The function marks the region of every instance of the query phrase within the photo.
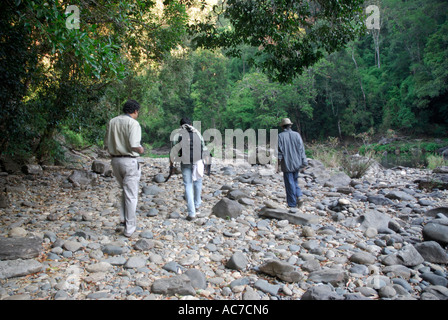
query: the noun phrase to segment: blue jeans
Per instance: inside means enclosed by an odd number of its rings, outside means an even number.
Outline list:
[[[193,182],[192,175],[192,170],[193,164],[181,164],[182,175],[183,177],[183,182],[185,189],[185,196],[187,203],[187,212],[189,217],[194,217],[196,213],[196,209],[200,207],[201,203],[202,179],[199,179]]]
[[[297,198],[299,198],[303,195],[301,190],[298,184],[298,175],[299,175],[298,171],[296,172],[285,172],[283,173],[284,181],[286,192],[287,203],[289,207],[293,208],[297,206]]]

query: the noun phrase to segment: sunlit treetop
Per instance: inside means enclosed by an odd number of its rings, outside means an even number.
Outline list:
[[[194,38],[194,43],[198,46],[210,49],[220,47],[226,49],[231,56],[239,56],[241,45],[248,45],[259,49],[257,54],[258,58],[250,61],[256,66],[261,68],[271,78],[280,82],[289,82],[307,67],[312,65],[326,54],[339,50],[346,44],[357,37],[364,28],[363,0],[311,1],[283,0],[225,0],[214,6],[213,15],[207,23],[198,23],[192,26],[190,31]],[[210,23],[218,15],[218,23]],[[228,25],[219,22],[228,21]]]

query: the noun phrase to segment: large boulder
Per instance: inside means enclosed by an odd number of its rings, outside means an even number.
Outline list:
[[[98,182],[98,176],[96,173],[83,170],[74,170],[68,178],[68,181],[72,183],[76,187],[88,185],[96,185]]]
[[[37,164],[27,164],[23,166],[22,167],[22,172],[26,174],[35,175],[39,175],[43,173],[43,170],[41,166]]]
[[[91,170],[95,173],[105,176],[110,177],[113,175],[112,168],[109,161],[99,160],[94,160],[92,163]]]
[[[386,214],[375,210],[368,210],[363,214],[359,217],[357,219],[360,224],[360,228],[365,231],[369,228],[374,228],[378,230],[383,229],[388,229],[391,218]]]
[[[19,238],[0,238],[0,260],[30,259],[33,258],[38,257],[42,250],[42,240],[36,237],[21,237]]]
[[[243,208],[241,204],[234,200],[232,200],[227,198],[223,198],[213,207],[212,211],[216,216],[224,219],[231,218],[235,218],[242,214],[242,210]]]
[[[428,223],[423,227],[422,231],[423,237],[425,241],[434,241],[438,242],[441,246],[445,246],[448,245],[448,226],[436,223]]]
[[[15,277],[24,276],[42,271],[43,265],[39,262],[33,259],[22,260],[21,258],[16,260],[10,260],[0,261],[0,279],[6,279]]]
[[[271,208],[266,206],[259,211],[259,216],[267,218],[282,220],[288,220],[290,223],[298,225],[304,225],[317,224],[320,220],[319,216],[314,215],[310,214],[302,214],[298,213],[294,214],[289,213],[288,210]]]
[[[275,260],[269,260],[260,266],[259,269],[261,271],[272,276],[278,277],[280,279],[287,282],[298,282],[303,278],[303,274],[297,271],[294,266],[286,262]]]
[[[193,288],[190,277],[185,274],[180,275],[164,279],[158,279],[154,281],[151,288],[151,292],[156,294],[173,295],[179,294],[180,295],[195,295],[197,291]]]

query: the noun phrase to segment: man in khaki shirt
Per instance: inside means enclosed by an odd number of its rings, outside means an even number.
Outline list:
[[[122,191],[120,214],[120,222],[124,227],[124,235],[130,238],[135,231],[137,226],[136,219],[136,211],[138,199],[139,184],[141,173],[137,157],[144,152],[141,142],[141,127],[137,120],[139,112],[140,106],[135,100],[128,100],[123,107],[123,114],[110,120],[108,125],[105,142],[107,148],[112,158],[111,164],[113,171]]]

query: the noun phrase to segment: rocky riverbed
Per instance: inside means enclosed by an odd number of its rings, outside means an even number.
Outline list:
[[[327,170],[318,161],[310,160],[310,166],[299,178],[306,202],[298,209],[287,209],[282,177],[269,166],[214,162],[211,176],[205,176],[203,183],[203,204],[196,220],[187,221],[181,174],[173,175],[167,183],[163,182],[168,170],[168,160],[144,158],[138,212],[138,230],[135,238],[124,238],[118,227],[118,185],[110,173],[109,160],[87,161],[77,169],[53,166],[27,166],[20,172],[0,172],[2,191],[0,215],[0,299],[73,300],[97,299],[126,300],[154,299],[219,300],[340,300],[359,299],[448,300],[448,200],[448,191],[444,189],[419,189],[420,181],[432,181],[432,171],[400,167],[386,170],[376,166],[361,179],[351,179],[344,174]]]

